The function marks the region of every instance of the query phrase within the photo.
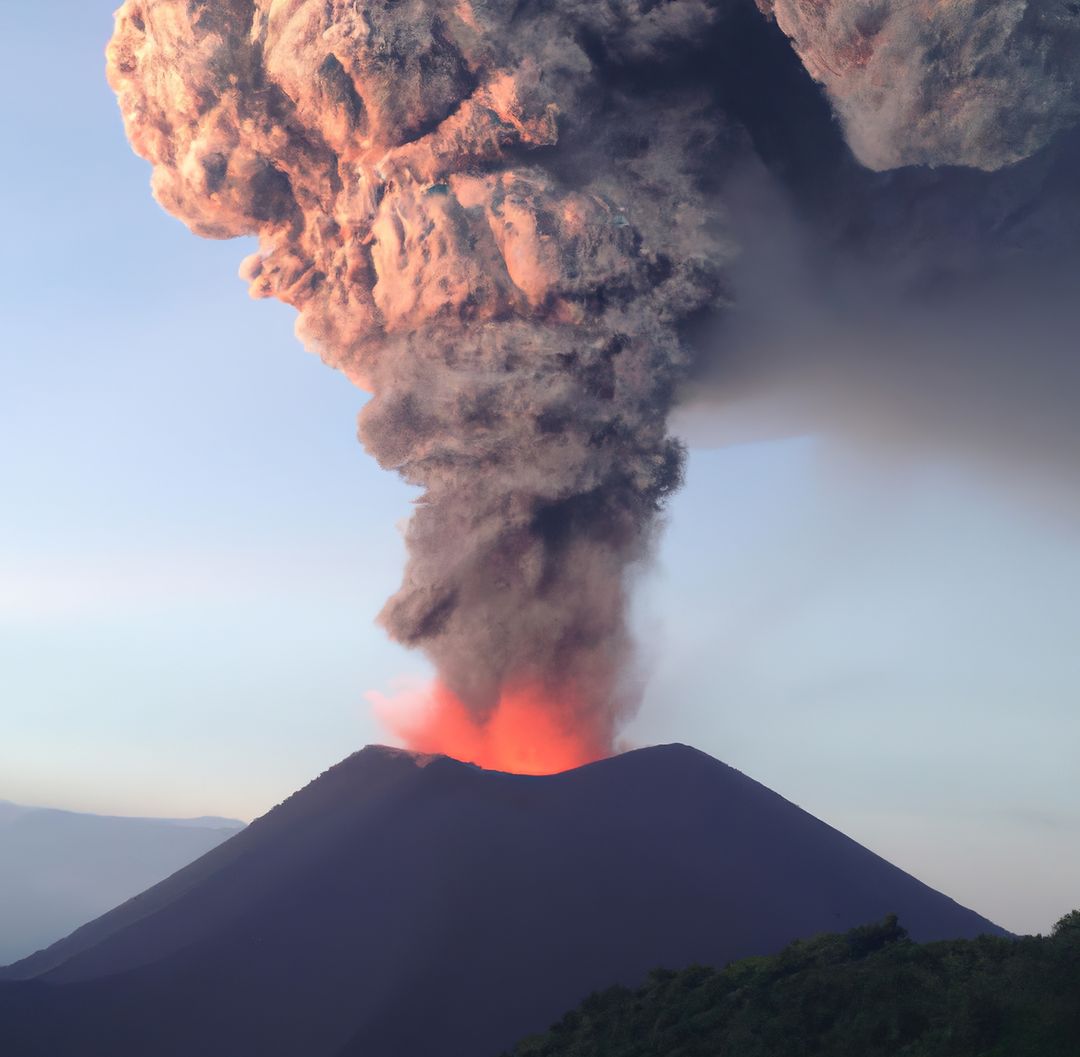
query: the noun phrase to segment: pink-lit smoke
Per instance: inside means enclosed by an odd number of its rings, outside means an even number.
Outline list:
[[[735,248],[721,198],[727,181],[776,130],[742,130],[727,108],[766,121],[771,88],[743,89],[710,56],[740,0],[381,0],[128,0],[119,11],[107,61],[131,143],[153,166],[153,190],[160,204],[205,238],[258,236],[259,248],[241,269],[256,297],[276,297],[296,307],[302,342],[372,395],[360,418],[360,439],[380,463],[423,491],[407,530],[409,557],[403,583],[379,617],[396,641],[423,649],[438,669],[434,719],[411,742],[436,751],[448,731],[475,756],[505,744],[546,731],[560,765],[604,754],[636,701],[625,615],[628,571],[649,554],[662,505],[681,480],[683,453],[666,423],[704,323],[724,307]],[[829,95],[857,159],[876,170],[919,162],[996,170],[1032,153],[1077,119],[1077,24],[1046,0],[954,0],[949,4],[895,0],[759,0]],[[874,211],[882,187],[862,184],[841,166],[853,194],[838,184],[833,197]]]
[[[407,530],[409,557],[403,584],[379,618],[393,637],[430,655],[445,689],[483,726],[506,695],[541,696],[588,757],[605,752],[634,694],[622,685],[630,655],[624,617],[627,568],[649,551],[657,513],[682,476],[683,450],[666,432],[666,417],[688,355],[679,329],[690,317],[721,302],[723,266],[730,253],[712,186],[738,140],[696,87],[646,76],[672,62],[716,14],[704,0],[679,0],[656,7],[640,0],[572,0],[532,6],[452,0],[358,3],[351,0],[129,0],[118,12],[108,71],[134,149],[152,163],[156,200],[198,234],[215,239],[257,234],[260,248],[241,270],[256,297],[279,297],[299,310],[298,333],[308,347],[373,395],[360,417],[360,439],[381,464],[424,490]]]
[[[824,86],[842,122],[849,145],[862,163],[879,171],[907,165],[963,165],[991,171],[1028,157],[1080,118],[1080,8],[1060,0],[756,0],[790,38],[809,73]]]

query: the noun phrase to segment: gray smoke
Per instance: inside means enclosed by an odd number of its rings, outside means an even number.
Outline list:
[[[700,0],[563,2],[531,6],[446,0],[360,5],[350,0],[128,0],[118,13],[108,64],[132,145],[154,165],[153,190],[160,204],[207,238],[257,234],[261,247],[242,269],[256,296],[279,298],[297,307],[304,343],[373,394],[360,419],[360,438],[378,461],[424,491],[406,532],[410,557],[401,588],[379,618],[395,639],[429,654],[444,684],[483,721],[508,689],[538,689],[594,753],[610,747],[616,721],[634,701],[620,689],[630,650],[624,619],[626,569],[649,553],[658,511],[681,479],[683,451],[666,432],[666,417],[690,354],[679,331],[695,314],[723,303],[723,268],[732,254],[714,189],[716,175],[744,145],[700,87],[675,75],[682,58],[715,20],[717,8]]]
[[[842,121],[850,147],[862,163],[878,171],[908,165],[964,165],[992,171],[1030,156],[1080,118],[1080,8],[1063,0],[757,0],[792,41],[809,74],[823,84]]]
[[[1074,528],[1080,524],[1080,493],[1076,468],[1080,461],[1080,359],[1077,336],[1080,332],[1080,194],[1073,175],[1080,170],[1080,132],[1074,131],[1037,156],[998,172],[904,170],[878,176],[841,164],[826,166],[827,204],[807,217],[795,194],[757,167],[736,168],[722,192],[731,209],[733,233],[745,249],[729,272],[734,303],[709,339],[712,354],[684,390],[673,420],[675,431],[693,446],[710,447],[773,437],[808,435],[832,437],[871,460],[883,482],[919,463],[950,461],[1040,507]]]
[[[1064,239],[1079,223],[1049,234],[1042,190],[1068,171],[1068,152],[1044,146],[1077,119],[1077,21],[1047,0],[915,4],[874,0],[763,1],[835,106],[855,156],[873,169],[920,163],[994,170],[1036,153],[995,185],[913,169],[879,178],[854,163],[804,73],[759,14],[737,0],[558,0],[535,4],[472,0],[128,0],[118,12],[108,69],[133,147],[153,165],[153,192],[164,207],[206,238],[257,235],[260,249],[242,267],[256,297],[276,297],[296,307],[301,340],[373,396],[360,418],[360,438],[380,463],[423,491],[406,533],[410,556],[403,583],[379,618],[394,638],[431,656],[443,683],[482,725],[507,693],[523,689],[548,701],[559,725],[595,755],[605,751],[636,700],[624,681],[631,655],[625,620],[627,571],[649,555],[662,505],[681,480],[683,452],[666,427],[675,399],[703,369],[703,338],[730,303],[734,221],[720,203],[740,175],[772,187],[823,258],[879,270],[882,282],[915,287],[942,269],[954,274]],[[764,282],[778,306],[791,305],[804,280],[781,263]],[[721,330],[720,378],[742,348]],[[743,240],[768,239],[772,224],[742,224]],[[859,356],[883,363],[894,353],[885,342]]]

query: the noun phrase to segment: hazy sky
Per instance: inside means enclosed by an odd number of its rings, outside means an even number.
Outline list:
[[[362,394],[302,350],[291,334],[291,312],[279,304],[250,301],[235,273],[246,246],[197,240],[151,201],[148,167],[131,154],[102,71],[112,0],[60,0],[50,5],[6,5],[0,14],[0,70],[9,150],[0,178],[7,206],[2,285],[4,340],[0,356],[0,799],[113,813],[258,815],[358,746],[382,739],[364,695],[425,674],[425,662],[387,641],[372,619],[398,581],[404,552],[394,525],[408,515],[410,492],[366,457],[353,437]],[[647,701],[627,743],[686,741],[734,765],[958,900],[1015,930],[1039,931],[1080,902],[1080,649],[1080,528],[1066,508],[1035,506],[1005,478],[948,451],[882,459],[839,437],[803,436],[692,452],[688,485],[673,503],[659,563],[641,582],[635,614],[648,681]]]

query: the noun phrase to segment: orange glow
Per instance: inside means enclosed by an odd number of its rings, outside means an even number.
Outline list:
[[[490,769],[522,774],[551,774],[575,768],[606,755],[591,738],[567,729],[560,721],[560,715],[539,692],[525,689],[505,693],[495,711],[483,722],[477,720],[455,695],[437,683],[424,690],[400,693],[391,698],[372,694],[379,718],[409,749],[424,753],[442,754]]]

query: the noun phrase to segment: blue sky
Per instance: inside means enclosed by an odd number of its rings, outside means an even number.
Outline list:
[[[381,737],[364,694],[426,671],[424,660],[391,644],[372,621],[398,579],[404,555],[396,526],[408,514],[410,492],[366,457],[354,439],[361,394],[297,345],[288,308],[249,300],[235,272],[246,246],[197,240],[149,198],[149,168],[130,153],[103,72],[102,50],[111,29],[111,2],[65,0],[49,5],[7,5],[0,16],[0,69],[10,153],[0,176],[7,205],[1,293],[5,327],[0,362],[0,799],[114,813],[258,815],[353,749]],[[627,743],[687,741],[738,767],[955,898],[1017,930],[1043,930],[1080,900],[1080,717],[1080,527],[950,452],[882,462],[839,437],[803,436],[692,452],[688,486],[673,502],[658,564],[640,580],[634,615],[648,681],[646,703]]]

